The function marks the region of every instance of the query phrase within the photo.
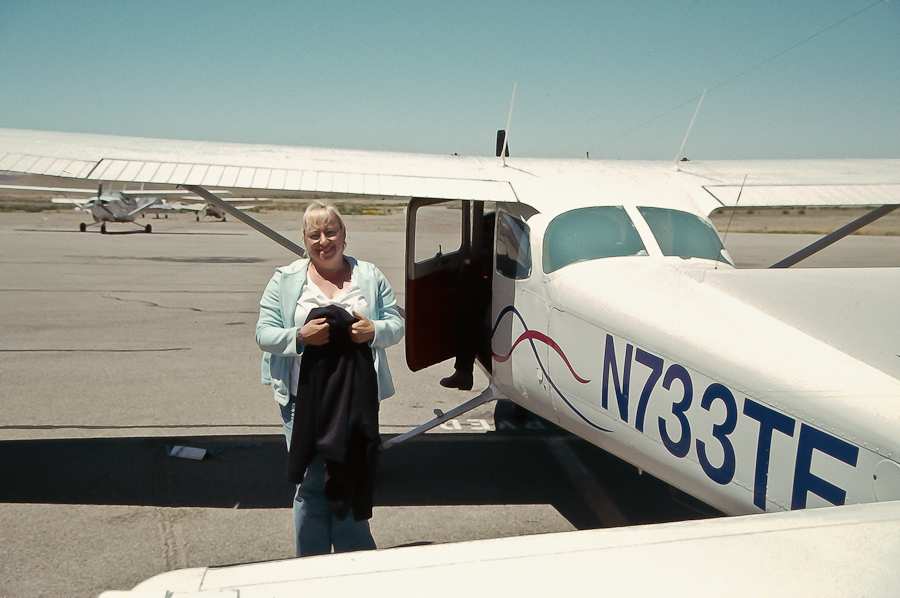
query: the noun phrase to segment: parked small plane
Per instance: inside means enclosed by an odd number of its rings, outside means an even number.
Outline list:
[[[69,203],[76,204],[76,210],[90,212],[94,220],[91,224],[80,223],[80,231],[85,232],[88,227],[100,224],[100,233],[107,234],[106,222],[115,222],[130,223],[140,226],[134,219],[160,200],[156,197],[143,197],[144,192],[136,193],[128,193],[121,191],[103,191],[102,182],[98,188],[96,196],[86,200],[79,200],[64,198],[53,198],[53,203]],[[152,233],[152,227],[147,223],[143,228],[145,232]]]
[[[729,515],[738,515],[900,499],[900,314],[900,269],[787,269],[809,255],[900,206],[900,160],[817,160],[676,162],[518,159],[507,157],[505,141],[495,157],[438,156],[216,143],[186,145],[160,140],[0,129],[0,170],[113,181],[181,185],[301,255],[303,249],[206,190],[221,187],[409,197],[406,261],[406,359],[413,372],[447,360],[458,352],[460,321],[473,321],[474,349],[491,382],[478,397],[385,444],[400,442],[489,401],[504,398],[555,423]],[[864,217],[766,270],[737,270],[708,216],[715,208],[741,206],[880,206]],[[425,248],[416,232],[425,213],[454,205],[458,228],[452,242]]]
[[[94,220],[91,224],[80,223],[80,231],[85,232],[89,227],[99,224],[101,233],[106,234],[106,222],[134,223],[138,227],[142,226],[134,221],[136,217],[145,213],[149,208],[163,206],[159,196],[173,193],[184,194],[179,190],[168,190],[104,191],[102,181],[95,192],[90,189],[9,185],[0,185],[0,189],[35,191],[41,191],[49,193],[58,193],[65,196],[51,198],[53,203],[74,205],[77,211],[89,212]],[[67,195],[94,194],[92,198],[74,199]],[[142,227],[146,233],[152,232],[151,224]]]
[[[227,217],[227,212],[209,201],[200,203],[196,202],[190,203],[179,202],[172,205],[177,205],[177,210],[195,212],[197,221],[204,217],[210,217],[221,221],[225,221]],[[242,198],[228,197],[229,204],[239,210],[247,210],[253,207],[253,204],[245,202],[251,202],[268,201],[264,198]]]

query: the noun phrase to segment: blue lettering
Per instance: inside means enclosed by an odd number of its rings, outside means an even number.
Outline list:
[[[693,395],[692,381],[688,372],[684,367],[678,364],[672,364],[666,372],[663,383],[664,388],[668,390],[675,379],[680,380],[683,388],[683,396],[681,401],[673,404],[672,411],[681,425],[681,437],[677,442],[672,440],[668,434],[666,419],[659,417],[659,429],[663,443],[671,454],[679,458],[683,458],[689,453],[691,442],[691,436],[690,425],[685,413],[691,404]]]
[[[709,412],[713,401],[719,398],[726,406],[726,417],[723,423],[713,425],[712,436],[717,439],[722,447],[724,455],[722,466],[716,468],[710,463],[707,456],[705,443],[698,439],[696,443],[699,461],[704,471],[709,478],[720,485],[724,485],[731,482],[735,474],[736,460],[734,448],[728,436],[735,430],[738,417],[737,406],[733,395],[729,389],[718,383],[713,383],[705,391],[701,401],[701,407]]]
[[[853,467],[857,465],[859,448],[829,434],[802,423],[799,437],[791,505],[791,510],[806,508],[808,492],[812,492],[827,501],[835,505],[843,505],[846,498],[846,491],[811,473],[812,451],[817,450],[826,454]]]
[[[635,352],[635,361],[650,368],[651,372],[645,384],[640,397],[636,414],[635,429],[643,433],[647,405],[653,390],[662,374],[664,362],[663,359],[639,348]]]
[[[604,357],[603,370],[602,407],[608,410],[608,396],[609,376],[611,370],[616,394],[620,417],[624,422],[628,422],[628,405],[633,347],[630,343],[626,345],[625,362],[623,368],[623,376],[620,384],[618,373],[613,337],[608,334],[606,338],[606,345]]]
[[[760,423],[760,430],[758,440],[754,485],[754,491],[753,502],[759,509],[766,510],[767,483],[769,467],[771,446],[773,431],[776,430],[790,437],[794,435],[795,421],[788,416],[747,398],[742,409],[744,414]]]

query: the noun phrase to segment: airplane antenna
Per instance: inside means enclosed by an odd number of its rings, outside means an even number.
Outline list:
[[[517,83],[514,83],[514,87],[511,102],[509,114],[506,129],[506,133],[504,137],[503,144],[500,155],[504,168],[506,164],[505,160],[507,149],[510,128],[511,118],[514,102],[517,85]]]
[[[741,185],[736,201],[732,209],[731,215],[729,221],[722,239],[723,247],[729,230],[741,196],[748,175],[746,173]],[[717,269],[718,265],[718,259],[714,268]]]
[[[788,48],[778,53],[716,85],[711,88],[714,91],[759,68],[817,37],[838,26],[858,16],[864,12],[888,0],[875,0],[873,3],[808,37]],[[695,96],[674,107],[669,109],[615,137],[602,143],[599,147],[604,147],[611,144],[660,119],[688,104],[697,97]]]
[[[708,90],[704,90],[701,96],[692,118],[686,133],[676,156],[675,157],[672,170],[679,171],[678,161],[682,154],[682,152],[695,121],[706,94]]]

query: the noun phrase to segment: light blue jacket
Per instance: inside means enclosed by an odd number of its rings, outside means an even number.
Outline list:
[[[295,323],[294,316],[297,302],[307,278],[309,259],[300,259],[287,266],[279,267],[267,285],[260,302],[260,313],[256,329],[256,341],[264,352],[261,370],[263,384],[273,387],[275,401],[282,405],[289,403],[290,382],[294,358],[301,354],[303,347],[296,347],[297,330],[305,323]],[[376,335],[369,343],[372,348],[379,389],[379,401],[394,395],[394,388],[384,348],[399,343],[403,335],[404,328],[392,289],[384,275],[373,264],[345,256],[351,266],[352,274],[371,310]]]

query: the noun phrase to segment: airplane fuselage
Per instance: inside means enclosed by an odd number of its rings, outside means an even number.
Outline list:
[[[643,239],[650,253],[577,261],[548,273],[546,233],[550,219],[540,214],[521,220],[528,230],[529,274],[512,279],[502,274],[502,263],[495,269],[492,311],[492,383],[511,400],[729,514],[900,499],[900,444],[894,432],[900,428],[900,381],[820,341],[708,283],[743,275],[725,260],[658,256],[651,240]],[[628,210],[630,218],[640,218],[638,211]]]
[[[137,200],[123,195],[117,192],[112,192],[93,199],[89,209],[95,222],[133,222],[135,217],[131,214],[135,209],[139,207]]]

